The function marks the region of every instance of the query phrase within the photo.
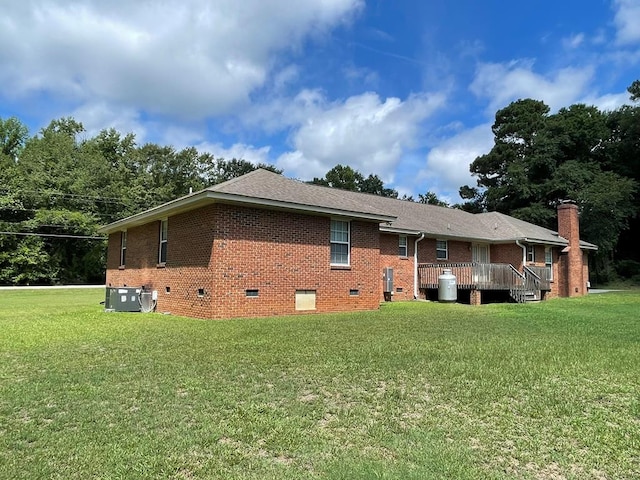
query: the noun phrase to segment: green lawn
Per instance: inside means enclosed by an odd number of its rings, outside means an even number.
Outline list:
[[[0,291],[0,478],[23,479],[241,478],[430,479],[526,478],[535,479],[611,479],[640,478],[640,294],[617,293],[523,305],[500,304],[477,307],[419,302],[384,304],[379,312],[224,321],[205,321],[155,314],[102,313],[103,290],[54,290],[50,291]]]

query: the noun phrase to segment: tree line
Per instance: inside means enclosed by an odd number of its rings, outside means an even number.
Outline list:
[[[225,160],[191,147],[180,150],[152,143],[138,145],[133,134],[124,135],[111,128],[89,138],[81,124],[72,118],[56,119],[35,135],[30,135],[26,126],[17,118],[0,119],[0,284],[101,283],[104,279],[106,242],[95,234],[100,226],[260,168],[283,173],[272,165],[251,163],[242,159]],[[640,106],[628,104],[613,111],[602,111],[592,106],[576,104],[551,114],[548,106],[539,100],[521,99],[498,111],[492,128],[496,140],[491,151],[475,159],[469,168],[477,180],[477,185],[460,187],[463,203],[451,206],[473,212],[498,211],[556,230],[555,212],[558,201],[573,199],[580,205],[582,238],[599,246],[594,271],[601,282],[618,275],[640,278],[640,254],[636,248],[640,227]],[[450,206],[430,191],[413,198],[405,195],[401,197],[375,174],[364,175],[351,167],[338,164],[320,178],[314,178],[310,183],[429,204]],[[628,88],[632,101],[640,101],[640,82],[636,81]]]
[[[592,269],[597,282],[607,282],[616,276],[633,277],[640,283],[640,253],[637,248],[640,226],[640,108],[637,104],[623,106],[613,111],[604,111],[593,106],[574,104],[553,114],[544,102],[532,99],[521,99],[498,111],[493,125],[494,145],[490,152],[475,159],[470,166],[470,171],[477,179],[477,186],[461,186],[460,195],[465,201],[464,208],[470,211],[498,211],[552,229],[556,230],[556,208],[559,201],[570,199],[576,201],[580,207],[581,237],[599,246]],[[640,81],[635,81],[628,89],[632,102],[640,101]]]
[[[123,135],[112,129],[102,131],[94,137],[86,138],[82,124],[71,118],[54,120],[36,135],[30,136],[25,125],[15,118],[0,121],[0,284],[50,284],[103,283],[106,261],[106,242],[96,234],[98,227],[209,186],[247,173],[257,168],[264,168],[280,173],[275,167],[266,164],[254,165],[245,160],[216,158],[208,153],[200,153],[194,148],[176,149],[151,143],[137,145],[133,134]]]

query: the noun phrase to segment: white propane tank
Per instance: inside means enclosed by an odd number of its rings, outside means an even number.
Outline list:
[[[457,298],[457,290],[456,277],[451,273],[451,269],[444,269],[442,274],[438,276],[438,302],[456,302]]]

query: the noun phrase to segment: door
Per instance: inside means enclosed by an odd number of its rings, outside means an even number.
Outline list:
[[[472,262],[486,264],[490,263],[490,258],[489,253],[490,249],[488,244],[484,244],[474,243],[472,246]]]
[[[474,262],[473,273],[473,280],[476,285],[481,287],[481,284],[490,282],[490,265],[489,267],[490,259],[490,249],[489,244],[474,243],[472,246],[472,262]]]

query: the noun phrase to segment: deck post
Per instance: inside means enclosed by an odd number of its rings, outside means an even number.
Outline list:
[[[470,293],[470,304],[475,306],[476,305],[481,305],[481,291],[476,289],[472,289]]]

